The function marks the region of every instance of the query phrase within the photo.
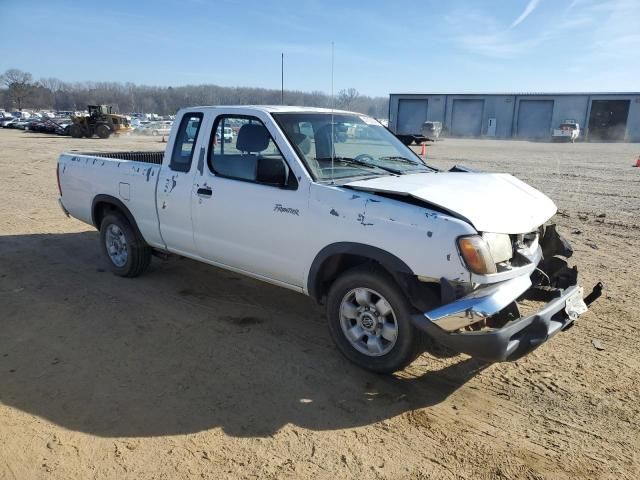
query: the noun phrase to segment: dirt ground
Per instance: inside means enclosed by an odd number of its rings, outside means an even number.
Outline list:
[[[510,172],[549,194],[559,206],[558,224],[573,244],[583,286],[590,288],[601,279],[607,292],[574,326],[519,362],[486,366],[462,356],[444,360],[424,355],[406,370],[392,377],[376,376],[348,364],[332,346],[321,308],[301,295],[188,260],[153,261],[151,271],[136,280],[111,276],[98,253],[97,234],[92,228],[63,216],[57,204],[55,165],[60,151],[163,149],[157,139],[127,137],[105,140],[74,139],[0,130],[0,479],[79,478],[157,479],[208,478],[578,479],[640,479],[640,390],[639,321],[640,169],[630,167],[640,153],[639,144],[555,144],[509,141],[445,140],[427,148],[428,158],[439,168],[459,163],[481,170]]]

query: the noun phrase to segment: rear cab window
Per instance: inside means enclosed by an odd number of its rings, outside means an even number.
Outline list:
[[[192,113],[185,113],[181,120],[179,128],[176,134],[176,138],[169,166],[171,170],[183,172],[188,172],[191,166],[196,143],[203,117],[203,113],[198,112]]]

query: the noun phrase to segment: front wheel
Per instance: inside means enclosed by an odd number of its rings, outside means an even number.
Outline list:
[[[102,251],[113,273],[119,276],[128,277],[136,277],[143,273],[149,265],[151,260],[151,250],[144,240],[138,237],[129,223],[123,216],[118,213],[108,213],[101,222],[100,231],[100,236]]]
[[[69,128],[69,134],[74,138],[81,138],[83,135],[83,130],[80,126],[76,124],[72,124]]]
[[[330,333],[339,350],[347,359],[364,368],[379,373],[389,373],[400,370],[409,364],[424,351],[426,336],[412,325],[410,318],[412,308],[405,296],[392,278],[382,271],[369,267],[358,267],[346,272],[335,281],[330,289],[327,300],[327,315]]]

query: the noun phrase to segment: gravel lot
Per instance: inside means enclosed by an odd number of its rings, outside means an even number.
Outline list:
[[[96,231],[63,215],[58,208],[55,165],[59,152],[73,150],[156,150],[164,147],[154,138],[71,139],[0,129],[0,479],[75,478],[159,479],[188,478],[294,478],[595,479],[640,479],[640,359],[638,355],[640,207],[640,169],[630,168],[640,152],[639,144],[555,144],[509,141],[445,140],[428,147],[428,159],[443,169],[457,163],[481,170],[510,172],[550,195],[561,209],[556,221],[575,247],[574,259],[586,289],[602,279],[607,293],[572,327],[518,363],[485,365],[461,356],[443,360],[425,355],[395,377],[376,376],[349,365],[334,349],[320,308],[304,296],[188,260],[154,261],[150,272],[135,280],[113,277],[99,256]]]

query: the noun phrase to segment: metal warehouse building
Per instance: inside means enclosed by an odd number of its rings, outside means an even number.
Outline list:
[[[413,135],[421,133],[422,124],[426,121],[442,121],[444,135],[452,137],[485,137],[550,140],[553,129],[558,127],[566,120],[575,120],[581,125],[580,139],[594,140],[640,142],[640,92],[626,93],[526,93],[504,94],[391,94],[389,106],[389,128],[398,135]]]

